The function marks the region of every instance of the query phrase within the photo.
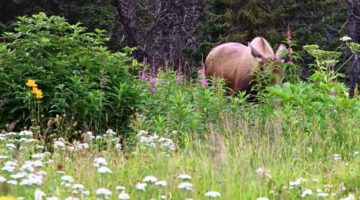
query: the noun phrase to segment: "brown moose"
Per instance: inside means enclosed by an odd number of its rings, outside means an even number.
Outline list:
[[[207,77],[212,76],[220,77],[224,78],[227,82],[229,87],[235,91],[248,91],[251,87],[251,83],[254,78],[252,74],[259,67],[261,63],[266,63],[270,61],[276,61],[281,62],[281,58],[282,52],[287,49],[284,45],[280,45],[275,55],[273,50],[269,44],[264,38],[260,37],[256,37],[246,46],[240,43],[236,43],[232,42],[222,44],[212,49],[208,55],[205,61],[205,74]],[[275,75],[278,76],[282,75],[283,71],[274,71]]]

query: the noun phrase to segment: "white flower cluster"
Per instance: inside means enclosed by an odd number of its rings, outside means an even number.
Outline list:
[[[113,172],[107,167],[108,165],[108,164],[105,158],[99,157],[94,159],[94,167],[96,167],[99,174],[110,174]]]
[[[6,161],[0,171],[2,171],[1,175],[8,175],[8,179],[4,176],[0,176],[0,182],[6,182],[7,184],[25,186],[30,186],[35,185],[39,186],[43,184],[43,181],[46,174],[46,172],[38,169],[44,166],[43,162],[41,160],[37,160],[33,161],[29,160],[30,161],[26,161],[21,165],[19,165],[17,161]]]
[[[5,146],[7,150],[15,150],[19,148],[19,147],[21,148],[20,144],[27,144],[35,142],[36,140],[32,138],[33,134],[31,131],[30,131],[25,130],[18,133],[16,132],[9,132],[4,134],[0,134],[0,142],[6,142]]]
[[[140,131],[139,131],[137,135],[139,143],[144,145],[146,147],[150,147],[155,149],[158,148],[166,150],[175,151],[176,149],[176,147],[174,141],[168,138],[158,136],[157,134],[149,135],[147,131],[142,130]]]
[[[116,150],[120,150],[122,149],[122,145],[120,143],[120,139],[117,137],[115,136],[117,135],[115,131],[111,129],[109,129],[104,133],[106,134],[101,135],[97,135],[97,136],[93,138],[95,138],[95,142],[111,142],[112,145],[114,145],[114,149]]]
[[[271,175],[269,171],[269,170],[266,169],[262,167],[260,167],[256,169],[256,173],[263,178],[267,179],[271,179],[272,176]]]

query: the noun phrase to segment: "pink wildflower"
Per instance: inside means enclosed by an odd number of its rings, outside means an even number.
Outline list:
[[[151,77],[150,79],[150,83],[153,83],[155,86],[157,82],[157,77]]]
[[[202,86],[205,88],[206,88],[207,84],[207,79],[206,78],[202,78],[201,81]]]
[[[144,70],[140,72],[140,79],[143,80],[147,80],[146,75],[146,74],[145,70]]]
[[[205,69],[203,68],[201,68],[198,72],[199,75],[204,75],[205,73]]]
[[[176,82],[178,85],[181,81],[182,83],[183,78],[182,74],[178,74],[177,77]]]
[[[295,64],[291,61],[288,61],[287,64],[291,65]]]

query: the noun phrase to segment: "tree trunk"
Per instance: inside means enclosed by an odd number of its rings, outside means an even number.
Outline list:
[[[359,25],[360,15],[360,7],[359,0],[347,0],[348,6],[348,14],[349,30],[350,38],[351,36],[353,42],[359,43],[359,31],[357,27]],[[348,67],[350,75],[350,89],[349,93],[351,97],[353,97],[355,93],[359,94],[360,84],[360,71],[359,54],[355,54],[350,61]]]
[[[135,53],[136,58],[141,61],[146,60],[149,65],[156,67],[160,67],[169,64],[176,67],[183,66],[188,62],[192,62],[182,54],[182,48],[187,47],[193,48],[197,46],[195,35],[198,21],[203,12],[205,0],[117,0],[113,0],[112,3],[117,9],[120,21],[126,34],[126,44],[130,46],[138,49]]]

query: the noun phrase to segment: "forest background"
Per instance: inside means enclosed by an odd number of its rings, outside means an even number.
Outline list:
[[[56,15],[63,16],[71,23],[80,22],[91,31],[98,28],[106,30],[111,39],[107,44],[111,50],[119,50],[126,46],[136,47],[135,56],[139,61],[144,61],[154,68],[166,66],[181,70],[185,73],[190,74],[196,70],[194,66],[199,67],[211,48],[225,41],[233,41],[246,43],[256,36],[263,36],[274,46],[283,43],[290,29],[293,40],[297,42],[301,51],[301,45],[312,44],[318,44],[324,49],[335,50],[342,47],[339,38],[345,35],[350,35],[357,43],[360,33],[359,29],[351,30],[351,24],[350,15],[356,15],[355,19],[359,22],[359,0],[310,0],[306,1],[300,0],[172,0],[53,0],[38,0],[34,1],[18,0],[0,1],[0,34],[13,28],[13,24],[17,16],[31,15],[42,11],[49,15]],[[354,6],[353,13],[349,13],[349,6]],[[351,67],[347,67],[347,73],[351,75]]]

